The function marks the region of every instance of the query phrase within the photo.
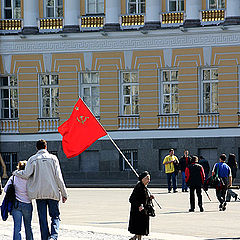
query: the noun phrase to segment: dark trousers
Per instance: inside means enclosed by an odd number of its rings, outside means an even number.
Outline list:
[[[177,186],[176,180],[176,176],[174,172],[172,173],[167,173],[167,180],[168,186],[168,190],[171,191],[171,180],[173,185],[173,190],[176,190]]]
[[[198,206],[201,207],[202,207],[202,197],[201,190],[201,186],[190,186],[190,209],[195,209],[195,191],[196,189],[196,193],[198,198]]]
[[[226,198],[227,186],[227,179],[225,178],[221,178],[221,180],[223,184],[221,187],[216,188],[216,194],[217,198],[221,205],[222,204],[225,202],[226,202]]]

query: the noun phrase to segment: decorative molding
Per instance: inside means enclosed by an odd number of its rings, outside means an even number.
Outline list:
[[[226,31],[224,32],[218,28],[218,31],[205,31],[184,33],[182,34],[177,31],[173,32],[169,31],[163,35],[163,32],[158,31],[154,31],[154,34],[148,34],[148,36],[141,37],[140,32],[135,32],[131,34],[127,33],[119,33],[120,37],[115,33],[111,33],[111,36],[103,39],[99,38],[98,34],[94,33],[91,35],[84,35],[84,33],[79,33],[79,38],[77,39],[69,34],[68,39],[61,40],[57,34],[57,36],[51,35],[51,38],[39,35],[32,36],[20,42],[17,36],[1,36],[1,41],[0,50],[1,54],[29,54],[57,53],[74,52],[97,51],[110,51],[135,50],[150,50],[172,48],[191,48],[211,46],[211,47],[220,46],[239,45],[240,39],[240,33],[239,29],[232,31]]]

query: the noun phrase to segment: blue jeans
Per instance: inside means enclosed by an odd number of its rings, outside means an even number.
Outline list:
[[[51,238],[56,239],[54,240],[58,239],[59,227],[60,218],[59,217],[60,214],[59,209],[59,201],[50,199],[37,199],[36,201],[38,214],[40,227],[41,235],[41,240],[47,240]],[[51,218],[51,233],[49,230],[47,218],[47,206],[48,208],[49,215]]]
[[[21,234],[22,219],[23,219],[25,230],[26,240],[33,240],[33,235],[31,226],[32,214],[33,209],[32,204],[33,203],[24,203],[17,200],[16,199],[15,208],[14,206],[11,213],[13,218],[14,223],[14,227],[13,240],[20,240],[22,239]]]
[[[167,173],[167,180],[168,186],[168,190],[171,191],[171,180],[173,185],[173,190],[175,191],[177,187],[176,180],[176,176],[174,172],[172,173]]]
[[[181,172],[182,176],[182,191],[189,189],[188,188],[186,184],[185,177],[185,172],[183,171]]]

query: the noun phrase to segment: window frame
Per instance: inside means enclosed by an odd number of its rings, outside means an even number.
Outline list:
[[[86,104],[91,111],[95,117],[99,118],[100,116],[100,72],[98,71],[82,71],[80,72],[79,73],[79,95],[83,100],[84,102],[84,86],[88,86],[90,89],[90,96],[91,106],[88,106],[87,102]],[[92,93],[92,87],[98,87],[99,91],[99,106],[94,106],[97,107],[98,107],[98,114],[95,114],[95,111],[93,110]],[[90,74],[98,74],[98,83],[83,83],[83,74],[87,74],[85,73]]]
[[[219,74],[217,79],[211,79],[212,71],[212,70],[216,70],[218,71],[218,68],[216,67],[202,67],[200,73],[200,109],[200,113],[205,114],[214,114],[219,113],[219,85],[218,87],[219,79]],[[210,104],[210,110],[209,112],[205,111],[206,106],[205,108],[204,95],[204,83],[210,83]],[[217,111],[214,112],[213,109],[212,92],[212,83],[217,83]],[[205,70],[210,70],[210,79],[206,80],[204,80],[204,71],[207,71]],[[216,73],[218,74],[218,72]]]
[[[139,116],[140,113],[139,108],[140,106],[139,101],[140,93],[139,76],[139,72],[136,70],[122,70],[124,71],[120,71],[120,78],[119,76],[120,84],[119,83],[120,91],[120,105],[119,107],[120,111],[120,115],[123,116]],[[124,111],[124,91],[124,85],[129,85],[129,84],[131,85],[130,94],[125,96],[130,96],[130,104],[128,105],[131,105],[131,114],[125,114]],[[132,86],[138,86],[138,113],[133,113],[132,109],[133,109],[132,92]],[[130,82],[128,83],[123,83],[123,74],[125,73],[129,73],[131,75],[133,73],[137,74],[137,82],[135,83]],[[130,78],[131,80],[131,77]]]
[[[39,108],[40,106],[39,113],[39,118],[42,119],[48,119],[59,118],[59,95],[60,91],[59,84],[59,74],[57,73],[41,73],[38,75],[39,89]],[[50,100],[50,107],[49,105],[50,112],[49,116],[43,116],[43,102],[42,89],[45,88],[49,88],[47,87],[49,86],[53,86],[53,87],[49,87],[51,89],[55,86],[55,89],[57,86],[58,90],[58,103],[56,115],[55,117],[53,113],[52,103],[51,98],[52,100],[52,95],[51,91],[48,92],[50,92],[49,96]],[[58,77],[58,84],[56,85],[53,84],[47,85],[42,85],[46,87],[42,87],[41,82],[41,75],[48,75],[50,79],[49,78],[49,82],[50,82],[53,75],[55,76],[56,74]]]
[[[122,154],[123,152],[124,156],[128,153],[130,153],[130,159],[127,157],[126,156],[127,159],[135,170],[138,170],[138,165],[139,161],[138,156],[139,156],[138,151],[137,149],[124,149],[123,151],[122,149]],[[127,164],[125,160],[121,154],[119,154],[120,164],[120,171],[131,171],[131,169],[129,165]],[[136,159],[134,159],[134,154],[136,154]]]
[[[18,156],[17,152],[1,152],[0,155],[2,156],[2,160],[3,159],[6,166],[6,171],[8,176],[11,175],[14,170],[16,170],[16,168],[18,161]],[[9,157],[9,161],[6,161],[6,157]]]
[[[166,115],[179,114],[179,86],[178,87],[178,94],[177,92],[178,98],[178,112],[172,112],[172,101],[171,103],[172,95],[172,91],[171,93],[172,85],[170,88],[169,97],[170,95],[169,103],[170,107],[170,111],[169,113],[165,113],[164,110],[164,95],[167,95],[165,94],[164,93],[164,88],[163,73],[164,71],[168,71],[170,72],[169,76],[171,77],[171,73],[172,71],[176,71],[178,72],[177,77],[178,75],[177,81],[166,81],[165,84],[169,84],[171,85],[175,84],[179,85],[179,73],[179,69],[177,68],[164,68],[160,70],[160,85],[159,83],[160,89],[160,95],[159,100],[160,102],[159,107],[159,111],[160,115]]]
[[[133,3],[135,2],[130,3],[130,0],[127,0],[127,5],[126,5],[127,7],[127,11],[128,15],[133,14],[146,14],[146,0],[134,0],[137,2]],[[136,12],[134,13],[130,13],[130,5],[133,4],[131,5],[135,4],[136,6]],[[144,12],[141,11],[141,5],[144,4]]]
[[[170,10],[170,1],[174,1],[172,0],[167,0],[167,6],[168,12],[180,12],[184,12],[185,10],[185,1],[183,0],[184,5],[183,6],[184,9],[182,10],[183,9],[179,10],[179,6],[181,6],[180,3],[182,0],[175,0],[176,2],[176,11],[171,10],[171,11]]]
[[[16,7],[16,1],[18,0],[10,0],[11,2],[11,7],[5,7],[5,0],[3,0],[2,3],[2,13],[4,17],[4,19],[20,19],[22,18],[21,11],[22,6],[21,5],[21,0],[20,3],[20,7]],[[11,10],[11,18],[6,18],[6,13],[5,11],[7,10]],[[15,12],[14,10],[16,9],[19,8],[19,17],[17,17]]]
[[[8,77],[8,86],[0,86],[0,119],[18,119],[19,117],[19,92],[18,81],[18,77],[14,75],[1,75],[0,78]],[[6,89],[8,90],[8,106],[9,107],[4,109],[8,109],[8,118],[3,117],[2,110],[2,100],[7,100],[7,99],[3,98],[2,97],[2,89]],[[16,84],[15,86],[11,86],[10,83],[11,76],[16,78]],[[16,90],[17,92],[17,98],[15,98],[11,97],[11,90]],[[17,107],[11,108],[11,102],[12,100],[16,100],[17,103]],[[16,113],[18,114],[14,114],[14,117],[11,116],[11,109],[16,110]]]
[[[94,12],[90,12],[89,9],[89,0],[85,0],[85,9],[86,15],[97,14],[99,14],[100,15],[105,13],[105,0],[93,0],[95,1],[94,4]],[[102,13],[101,11],[98,10],[101,10],[97,8],[99,8],[99,3],[97,2],[101,1],[103,3],[103,7],[102,11],[103,9]]]
[[[53,0],[54,2],[54,3],[53,7],[49,7],[47,4],[47,1],[49,0],[44,0],[44,16],[47,18],[63,18],[64,16],[64,2],[63,5],[60,5],[57,4],[57,1],[59,0]],[[47,16],[48,8],[53,8],[53,10],[54,16]],[[58,15],[58,11],[57,11],[60,7],[61,9],[61,6],[62,6],[62,12],[62,16],[56,16]]]
[[[219,7],[220,4],[218,3],[222,0],[214,0],[217,1],[217,7],[215,8],[210,8],[210,0],[206,0],[207,2],[207,7],[209,10],[218,9],[226,9],[226,1],[224,0],[224,7]]]

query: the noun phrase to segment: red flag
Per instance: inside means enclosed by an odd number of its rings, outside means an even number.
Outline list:
[[[59,132],[63,137],[62,142],[63,150],[67,157],[70,158],[74,157],[80,154],[84,151],[93,143],[98,139],[108,134],[107,133],[82,100],[80,97],[75,105],[72,113],[69,119],[57,128]]]

